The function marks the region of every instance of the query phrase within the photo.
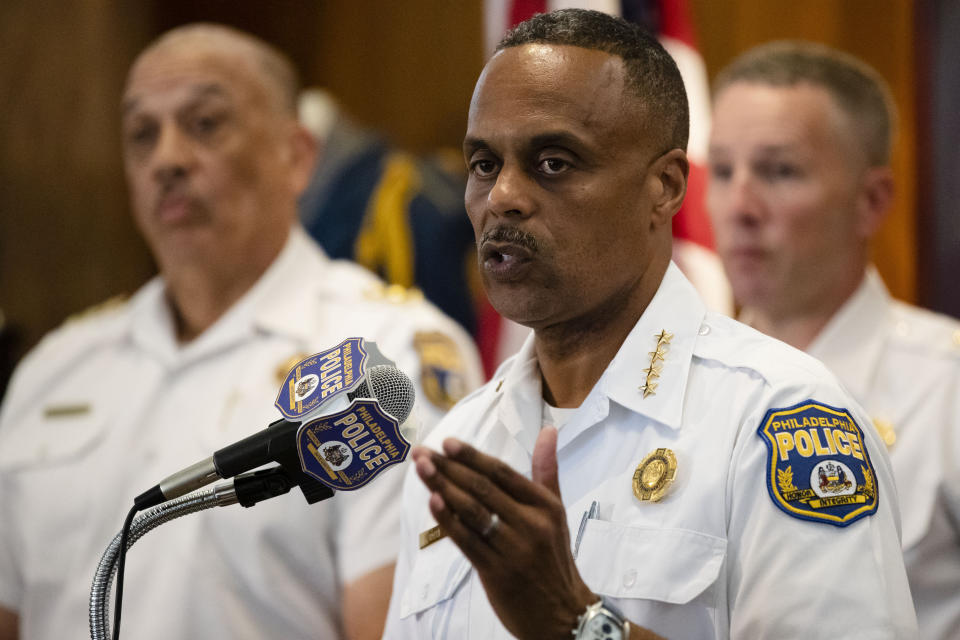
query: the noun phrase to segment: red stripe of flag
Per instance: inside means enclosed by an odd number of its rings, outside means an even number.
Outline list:
[[[547,10],[547,0],[512,0],[509,15],[509,22],[508,29],[539,13],[545,13]]]
[[[683,0],[659,0],[660,14],[660,35],[680,40],[692,48],[696,48],[697,41],[687,1]]]

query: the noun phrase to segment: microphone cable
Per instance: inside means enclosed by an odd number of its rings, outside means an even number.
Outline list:
[[[117,569],[117,576],[114,617],[113,640],[119,640],[125,565],[125,561],[128,543],[130,529],[134,518],[139,509],[138,505],[134,504],[129,511],[123,524],[121,532],[118,562]]]
[[[123,559],[128,549],[147,533],[157,527],[180,517],[215,507],[222,507],[237,504],[249,508],[262,501],[288,493],[297,483],[283,467],[276,466],[241,474],[226,482],[144,509],[136,505],[130,513],[143,512],[131,521],[129,515],[120,532],[116,534],[102,556],[92,583],[89,610],[90,634],[92,640],[118,640],[121,602],[123,586]],[[112,637],[109,622],[109,594],[115,573],[117,581],[117,596]],[[326,498],[334,495],[331,490]]]

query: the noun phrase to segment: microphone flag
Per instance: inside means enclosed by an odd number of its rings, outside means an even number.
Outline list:
[[[401,436],[399,423],[381,408],[377,401],[370,399],[357,399],[345,410],[335,414],[327,415],[304,424],[299,430],[297,436],[297,446],[302,468],[306,473],[335,490],[354,490],[362,487],[387,468],[404,460],[410,449],[410,444]]]
[[[339,395],[353,390],[364,382],[369,353],[374,351],[379,364],[393,364],[382,356],[372,342],[365,345],[363,338],[351,337],[333,347],[309,356],[292,367],[279,390],[275,406],[288,421],[300,421],[322,405],[326,408]]]
[[[296,436],[296,448],[303,471],[334,490],[354,490],[363,486],[389,467],[405,460],[411,445],[401,434],[400,423],[410,411],[407,406],[398,420],[377,401],[378,380],[370,375],[371,370],[382,365],[393,367],[394,362],[382,355],[376,344],[359,337],[350,337],[333,347],[309,356],[292,367],[279,390],[275,405],[287,420],[301,423]],[[390,397],[386,407],[396,413],[402,404]]]

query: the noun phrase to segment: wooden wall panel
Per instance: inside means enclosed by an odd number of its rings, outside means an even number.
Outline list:
[[[393,140],[402,146],[427,152],[441,146],[460,149],[466,123],[466,114],[474,83],[483,65],[481,0],[458,2],[439,2],[435,0],[370,0],[366,2],[330,2],[324,4],[317,47],[321,66],[317,71],[319,82],[331,90],[359,120],[387,132]]]
[[[131,291],[151,273],[151,262],[130,221],[119,153],[119,97],[127,64],[143,33],[139,12],[128,11],[124,3],[95,0],[84,2],[39,3],[28,0],[4,0],[0,5],[0,111],[4,114],[0,133],[0,306],[9,324],[19,329],[27,346],[69,314],[121,291]]]
[[[0,105],[4,118],[0,134],[0,310],[23,337],[20,353],[68,315],[117,293],[133,291],[154,272],[152,263],[130,220],[120,154],[118,103],[127,68],[139,50],[163,31],[186,22],[217,21],[253,32],[287,51],[298,65],[307,84],[328,87],[360,121],[383,132],[388,139],[413,150],[427,152],[441,146],[460,148],[472,85],[482,65],[482,1],[388,0],[305,2],[289,0],[144,0],[129,3],[106,0],[66,0],[57,3],[5,0],[0,5]]]
[[[892,293],[899,298],[915,302],[917,293],[917,262],[918,248],[916,216],[916,150],[914,56],[914,16],[912,3],[906,0],[805,0],[801,2],[779,2],[767,0],[691,0],[703,55],[711,78],[737,55],[756,45],[773,39],[798,38],[821,42],[860,57],[879,71],[889,83],[899,110],[900,122],[892,162],[896,178],[897,195],[895,204],[873,247],[875,261]]]

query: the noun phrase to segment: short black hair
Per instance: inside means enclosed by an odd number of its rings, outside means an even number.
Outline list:
[[[528,44],[565,45],[600,51],[620,57],[624,62],[627,75],[626,88],[643,101],[651,122],[661,122],[664,127],[666,151],[671,148],[686,149],[689,133],[689,108],[684,84],[676,63],[657,39],[638,25],[599,11],[579,9],[564,9],[547,13],[539,14],[521,23],[507,33],[497,46],[496,51]]]

